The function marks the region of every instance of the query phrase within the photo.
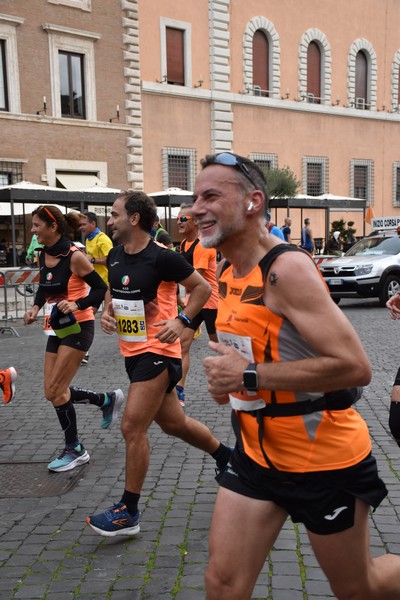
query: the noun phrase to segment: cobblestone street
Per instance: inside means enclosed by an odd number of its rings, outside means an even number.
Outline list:
[[[0,406],[0,600],[63,600],[77,598],[84,600],[202,600],[205,596],[203,575],[207,562],[208,531],[217,487],[214,477],[214,461],[199,451],[161,433],[156,425],[150,429],[151,462],[140,503],[142,517],[140,534],[133,539],[100,538],[85,523],[85,515],[101,511],[120,499],[124,485],[124,445],[118,426],[110,431],[100,429],[101,411],[90,405],[77,406],[79,435],[91,457],[90,463],[81,468],[71,489],[58,495],[29,496],[29,482],[36,466],[44,485],[57,475],[47,473],[46,463],[63,447],[63,437],[53,408],[43,397],[43,357],[45,341],[39,325],[25,327],[15,324],[20,337],[4,334],[0,338],[0,363],[2,367],[15,366],[19,373],[16,398],[12,404]],[[399,365],[399,324],[390,320],[388,311],[373,301],[344,301],[342,307],[361,337],[373,366],[373,378],[358,406],[369,425],[380,472],[389,490],[389,495],[371,518],[371,545],[374,556],[385,552],[400,553],[399,509],[400,505],[400,450],[390,437],[388,426],[388,405],[391,386]],[[257,600],[323,600],[334,597],[314,557],[304,528],[287,522],[258,580],[253,596]],[[205,422],[220,440],[233,444],[234,438],[230,425],[229,408],[215,405],[208,395],[201,361],[208,353],[205,333],[192,345],[192,364],[187,387],[187,413]],[[105,391],[120,387],[126,392],[129,384],[115,338],[103,334],[97,320],[95,340],[88,365],[81,367],[75,379],[77,385]],[[25,475],[28,485],[21,485],[21,463],[32,463]],[[9,486],[26,490],[18,497],[9,497]],[[15,478],[9,475],[9,463],[15,463]]]

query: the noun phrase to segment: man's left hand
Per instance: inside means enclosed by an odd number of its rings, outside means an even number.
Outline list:
[[[154,326],[163,328],[154,336],[161,342],[170,344],[175,342],[180,336],[185,326],[180,319],[172,319],[168,320],[162,321],[154,323]]]

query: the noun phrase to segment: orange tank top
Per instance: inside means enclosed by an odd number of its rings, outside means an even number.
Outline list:
[[[235,348],[250,362],[275,362],[299,360],[316,356],[315,352],[288,320],[273,313],[264,303],[267,254],[248,275],[242,278],[235,278],[230,265],[223,270],[219,282],[219,303],[216,324],[219,340]],[[300,416],[263,418],[264,434],[263,445],[267,455],[275,467],[282,471],[295,472],[307,472],[340,469],[354,465],[367,456],[371,450],[371,442],[366,424],[359,413],[352,408],[339,411],[322,411]],[[261,390],[257,392],[242,392],[230,394],[230,400],[240,425],[241,438],[245,452],[252,459],[264,467],[268,467],[260,447],[257,421],[251,412],[269,403],[299,402],[319,397],[324,393]]]

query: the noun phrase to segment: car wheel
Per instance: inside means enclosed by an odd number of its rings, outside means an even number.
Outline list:
[[[333,297],[331,296],[332,299],[337,306],[340,303],[341,299],[340,297]]]
[[[379,294],[379,300],[381,305],[384,306],[388,300],[398,292],[400,292],[400,276],[394,275],[388,275],[384,281]]]

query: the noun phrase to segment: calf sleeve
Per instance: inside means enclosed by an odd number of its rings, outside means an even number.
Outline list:
[[[389,420],[389,426],[392,436],[400,447],[400,402],[391,401],[390,405]]]

